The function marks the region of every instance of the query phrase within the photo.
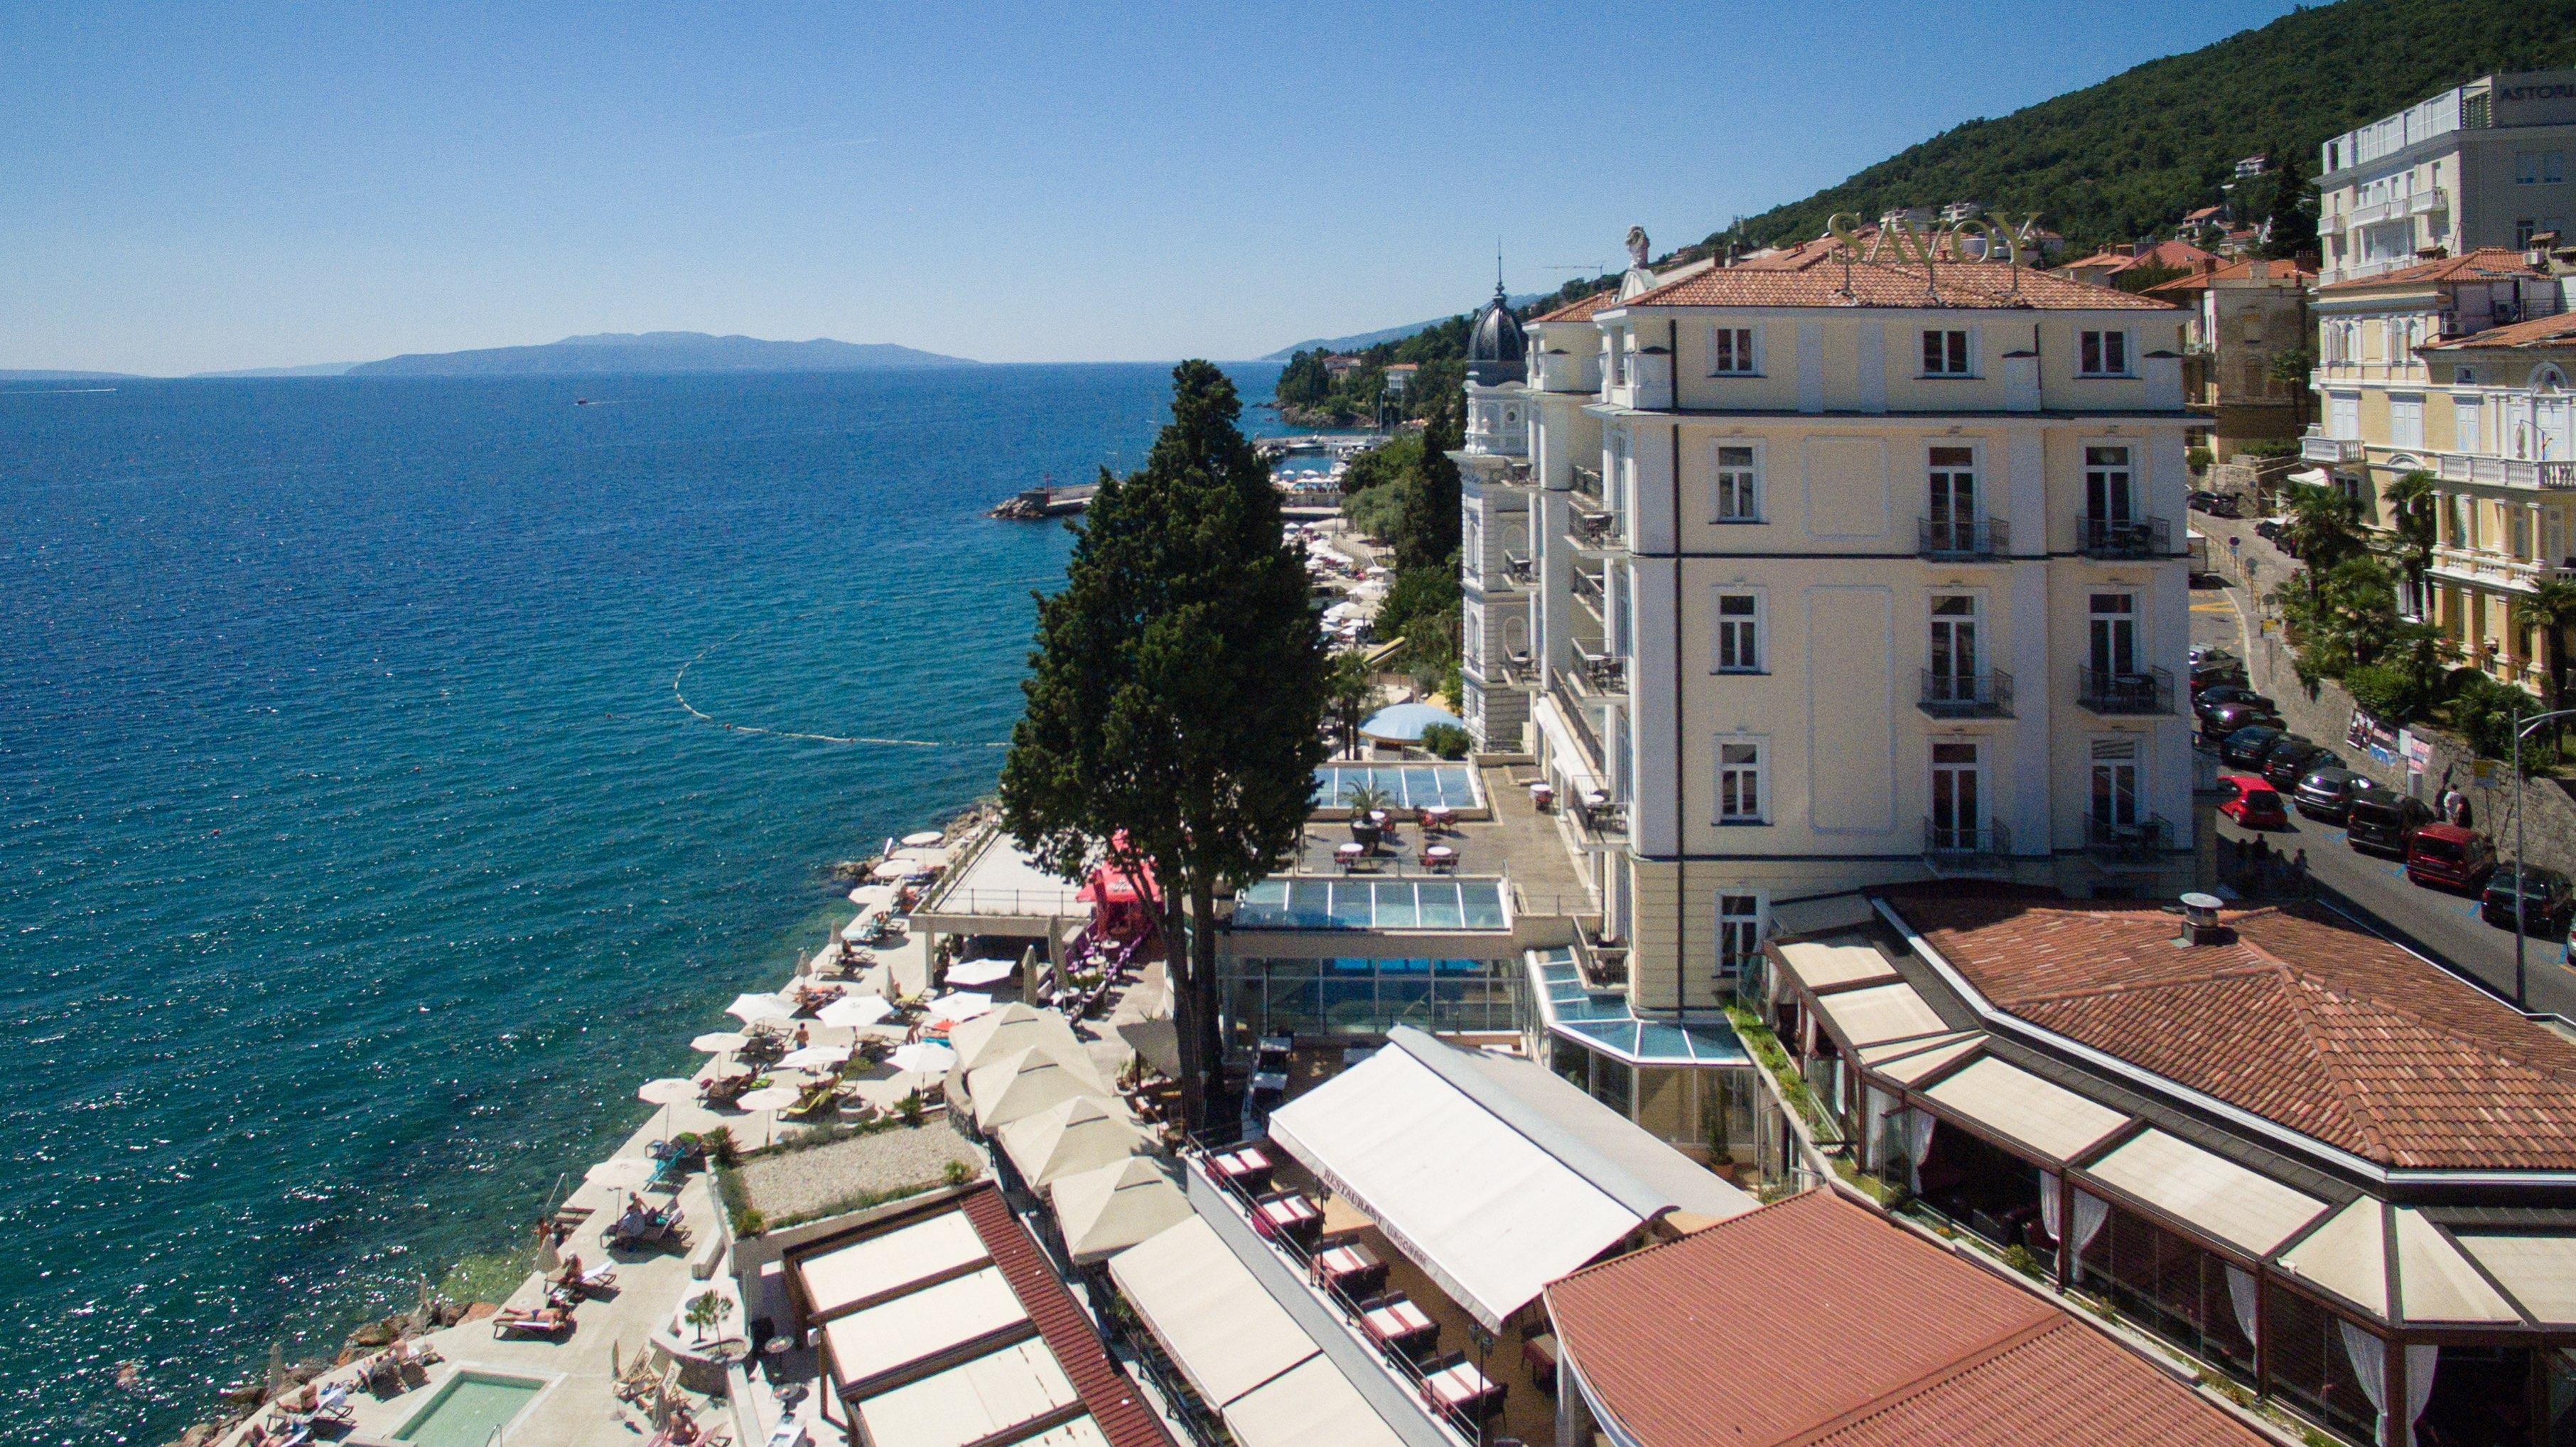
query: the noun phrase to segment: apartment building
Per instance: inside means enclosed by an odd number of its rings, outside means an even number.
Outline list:
[[[1529,552],[1503,546],[1495,529],[1463,558],[1471,590],[1500,570],[1516,579],[1529,621],[1509,673],[1470,675],[1468,708],[1489,750],[1527,749],[1546,773],[1601,909],[1600,942],[1626,950],[1625,990],[1638,1013],[1708,1008],[1729,997],[1775,906],[1867,885],[1957,876],[2051,884],[2077,894],[2170,894],[2190,873],[2193,762],[2178,689],[2188,630],[2183,515],[2185,433],[2178,311],[2165,303],[1990,261],[1869,262],[1823,242],[1678,275],[1633,270],[1621,287],[1531,322],[1525,383],[1470,396],[1525,403],[1520,453],[1462,452],[1471,515],[1520,517]],[[1494,725],[1525,706],[1530,721],[1517,740]]]
[[[2376,275],[2411,265],[2429,254],[2462,255],[2484,247],[2526,248],[2539,233],[2565,234],[2576,217],[2576,189],[2570,185],[2566,159],[2576,148],[2576,69],[2487,75],[2323,143],[2318,184],[2323,284]]]
[[[2307,295],[2314,273],[2288,261],[2252,257],[2151,287],[2146,294],[2188,308],[2184,324],[2184,379],[2187,404],[2207,419],[2209,448],[2223,461],[2253,442],[2297,438],[2305,421],[2307,390],[2303,375],[2281,376],[2275,362],[2305,349],[2309,337]]]
[[[2505,623],[2512,595],[2551,575],[2576,544],[2534,465],[2543,458],[2569,456],[2530,400],[2515,411],[2515,390],[2496,384],[2497,371],[2447,346],[2564,313],[2564,283],[2523,252],[2493,248],[2320,287],[2312,303],[2318,328],[2316,390],[2319,418],[2301,444],[2307,468],[2293,479],[2339,487],[2366,502],[2375,527],[2395,526],[2384,498],[2387,486],[2414,470],[2433,472],[2439,482],[2439,533],[2431,575],[2401,603],[2409,614],[2443,625],[2463,651],[2501,679],[2536,684],[2531,659]]]

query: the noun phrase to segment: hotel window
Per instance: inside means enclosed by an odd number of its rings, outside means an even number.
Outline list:
[[[2358,393],[2333,393],[2328,396],[2327,415],[2328,436],[2340,440],[2357,440],[2360,432],[2359,411],[2360,399]]]
[[[1718,749],[1718,799],[1717,822],[1722,825],[1752,825],[1765,823],[1766,794],[1760,742],[1750,740],[1721,740]]]
[[[2390,411],[2390,446],[2418,450],[2424,446],[2424,398],[2419,394],[2392,394],[2389,399]]]
[[[2080,333],[2080,374],[2089,377],[2115,377],[2128,375],[2128,334],[2121,331],[2101,331],[2087,330]]]
[[[1716,644],[1715,671],[1723,673],[1762,673],[1760,597],[1758,593],[1749,592],[1720,592],[1716,599]]]
[[[2126,679],[2139,673],[2135,597],[2126,593],[2097,593],[2090,595],[2090,622],[2089,649],[2090,665],[2096,676],[2108,680]]]
[[[1712,375],[1754,375],[1758,372],[1754,329],[1718,326],[1713,329],[1712,354]]]
[[[2481,399],[2473,395],[2453,397],[2454,450],[2471,453],[2482,451],[2481,422],[2482,418]]]
[[[2516,184],[2554,184],[2564,181],[2564,152],[2560,150],[2523,150],[2516,153]]]
[[[1925,376],[1970,376],[1970,358],[1969,333],[1964,330],[1927,330],[1922,332],[1922,371]]]
[[[1982,796],[1982,773],[1979,745],[1971,739],[1935,740],[1931,746],[1931,787],[1930,842],[1933,847],[1950,851],[1979,848],[1985,817]]]
[[[1717,974],[1720,981],[1733,981],[1741,978],[1761,960],[1762,900],[1759,895],[1723,893],[1718,896],[1718,951]]]
[[[1758,450],[1750,446],[1719,445],[1715,451],[1715,522],[1758,522],[1762,520]]]
[[[2094,740],[2090,746],[2091,764],[2090,814],[2096,828],[2135,826],[2140,817],[2139,796],[2140,777],[2138,740],[2128,735]]]
[[[2516,506],[2507,510],[2510,555],[2518,560],[2528,561],[2532,556],[2531,545],[2532,541],[2531,516],[2527,508]]]

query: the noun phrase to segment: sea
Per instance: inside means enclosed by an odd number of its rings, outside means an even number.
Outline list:
[[[459,1261],[518,1245],[550,1196],[645,1119],[635,1086],[698,1063],[686,1045],[739,989],[772,987],[851,912],[829,869],[986,795],[1018,708],[1036,591],[1056,585],[1070,544],[1062,525],[988,521],[982,510],[1022,487],[1139,466],[1168,407],[1168,367],[1102,364],[800,375],[435,380],[399,378],[0,384],[0,1076],[0,1442],[163,1443],[270,1359],[327,1356],[355,1323],[409,1308]],[[1232,367],[1248,402],[1269,397],[1276,364]],[[1281,430],[1247,404],[1246,431]]]

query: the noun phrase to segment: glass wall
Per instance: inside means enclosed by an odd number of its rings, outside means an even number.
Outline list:
[[[1758,1148],[1755,1105],[1760,1092],[1745,1068],[1631,1063],[1558,1034],[1542,1034],[1548,1065],[1562,1078],[1661,1139],[1678,1146],[1707,1151],[1713,1159],[1754,1160]]]
[[[1379,1036],[1399,1023],[1438,1033],[1473,1032],[1515,1033],[1519,1027],[1521,975],[1516,962],[1498,960],[1342,957],[1321,959],[1220,958],[1219,975],[1229,1046],[1248,1051],[1257,1037],[1268,1034]]]
[[[2077,1283],[2111,1301],[2141,1327],[2249,1382],[2253,1379],[2258,1282],[2252,1274],[2134,1212],[2106,1202],[2107,1215],[2079,1251],[2075,1264]]]
[[[2344,1337],[2359,1330],[2303,1296],[2267,1283],[2263,1292],[2263,1328],[2269,1334],[2267,1366],[2271,1390],[2290,1405],[2353,1439],[2367,1442],[2375,1439],[2377,1415],[2353,1370],[2352,1347]]]

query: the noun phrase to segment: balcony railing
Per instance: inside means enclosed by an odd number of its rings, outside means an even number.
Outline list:
[[[1927,817],[1923,822],[1924,853],[1928,862],[1952,868],[1975,868],[1999,863],[2010,854],[2009,833],[2004,825],[1991,823],[1979,825],[1940,824]]]
[[[2011,674],[2000,671],[1977,673],[1938,672],[1925,668],[1921,674],[1920,708],[1926,713],[1938,717],[2011,717],[2013,687]]]
[[[1589,513],[1577,511],[1571,520],[1571,529],[1579,545],[1590,548],[1613,548],[1619,545],[1619,518],[1607,512]]]
[[[2098,558],[2149,558],[2165,555],[2169,550],[2170,525],[2162,518],[2114,518],[2087,516],[2078,519],[2078,550],[2088,556]]]
[[[1619,693],[1625,689],[1624,659],[1615,653],[1590,653],[1577,644],[1574,677],[1580,690],[1591,696]]]
[[[2003,519],[1966,520],[1940,520],[1925,518],[1918,520],[1918,555],[1925,558],[1950,560],[1994,557],[2009,552],[2009,524]]]
[[[2078,669],[2078,703],[2097,715],[2160,715],[2172,712],[2172,679],[2169,670],[2154,667],[2143,672],[2102,670],[2086,667]]]
[[[2122,819],[2088,813],[2085,820],[2087,851],[2100,860],[2124,863],[2152,863],[2166,850],[2173,835],[2171,825],[2159,815]]]
[[[1534,574],[1534,563],[1532,558],[1506,551],[1504,558],[1506,575],[1514,582],[1524,584],[1532,581]]]
[[[2357,439],[2338,439],[2311,432],[2301,438],[2301,460],[2308,462],[2333,465],[2359,463],[2364,459],[2364,443]]]
[[[2576,460],[2526,460],[2457,452],[2436,453],[2436,473],[2442,480],[2490,485],[2555,490],[2576,488]]]
[[[1577,465],[1569,468],[1574,492],[1587,495],[1596,500],[1603,496],[1602,476],[1600,470]]]

